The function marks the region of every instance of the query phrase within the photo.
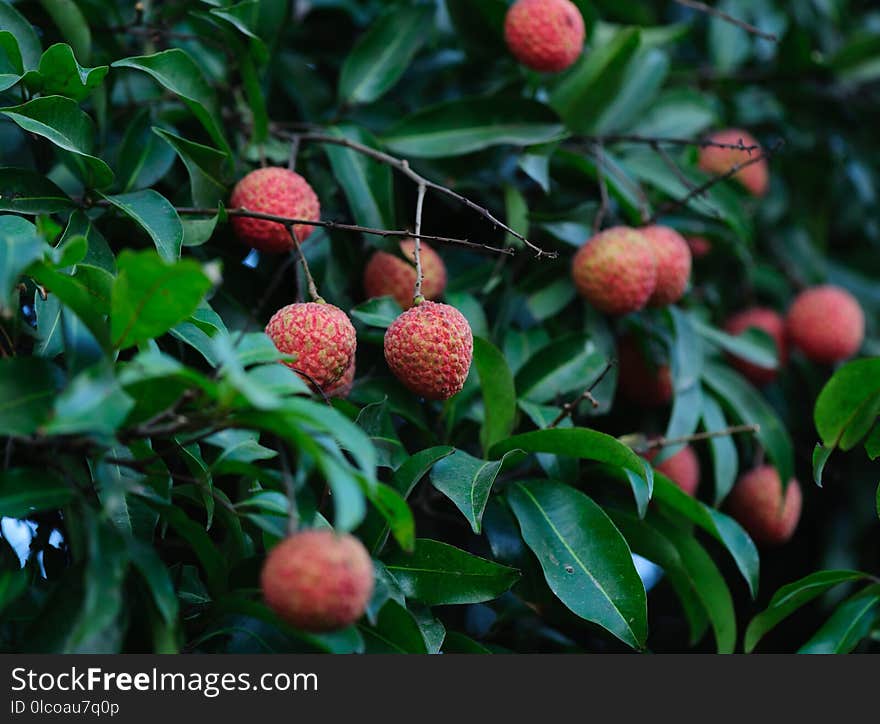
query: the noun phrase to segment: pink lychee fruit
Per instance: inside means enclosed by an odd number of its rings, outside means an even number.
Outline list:
[[[320,207],[318,198],[312,188],[304,178],[295,172],[279,167],[266,167],[251,172],[239,181],[233,190],[230,200],[230,209],[243,208],[250,211],[288,218],[316,221],[320,218]],[[289,251],[296,246],[287,227],[279,222],[240,216],[231,216],[231,222],[239,239],[247,245],[260,251],[274,253]],[[313,230],[313,226],[298,224],[292,227],[300,243],[306,240]]]
[[[355,356],[352,356],[352,359],[342,376],[335,382],[324,388],[325,395],[330,398],[344,399],[348,397],[352,390],[356,371]]]
[[[740,477],[730,494],[727,503],[730,513],[743,527],[756,542],[765,545],[779,545],[788,541],[792,536],[799,521],[802,505],[802,491],[796,478],[790,480],[783,496],[781,480],[775,468],[766,464],[754,469]]]
[[[623,396],[630,401],[639,405],[660,406],[669,403],[673,396],[673,386],[669,364],[659,363],[646,357],[646,352],[632,335],[626,335],[618,342],[618,388]]]
[[[697,235],[698,236],[687,236],[685,239],[691,251],[692,259],[700,259],[705,257],[711,252],[712,244],[710,240],[706,237]]]
[[[416,272],[414,264],[414,240],[406,239],[399,244],[404,254],[412,263],[384,251],[377,251],[370,259],[364,271],[364,289],[367,297],[392,296],[404,310],[412,306]],[[423,277],[422,286],[422,295],[429,300],[434,300],[440,297],[445,290],[447,279],[446,267],[441,257],[425,242],[420,243],[420,253]]]
[[[424,301],[404,312],[388,327],[384,339],[384,354],[391,371],[411,391],[422,397],[433,400],[444,400],[450,398],[462,389],[469,372],[473,351],[473,338],[471,328],[465,317],[452,306],[436,302]]]
[[[700,467],[698,458],[692,447],[688,445],[675,454],[655,466],[657,470],[674,482],[677,486],[690,496],[694,497],[700,481]],[[645,456],[650,462],[658,455],[659,451],[653,451]]]
[[[761,156],[762,150],[753,136],[744,130],[736,129],[726,129],[710,135],[707,140],[716,143],[732,146],[741,146],[745,148],[729,148],[713,146],[701,147],[699,154],[699,167],[706,172],[716,175],[722,175],[728,172],[734,167]],[[765,196],[769,186],[769,166],[765,157],[735,172],[733,177],[755,197]],[[756,146],[751,150],[744,149]]]
[[[652,225],[638,229],[651,243],[657,258],[657,276],[655,289],[647,304],[651,306],[665,306],[676,303],[683,295],[690,279],[692,260],[690,249],[684,238],[675,230],[666,226]]]
[[[744,333],[747,329],[754,328],[765,332],[773,338],[776,348],[778,363],[777,369],[764,368],[732,355],[728,356],[733,366],[756,385],[763,385],[771,382],[776,378],[778,371],[786,365],[788,357],[788,347],[785,336],[785,323],[781,315],[772,309],[760,307],[754,307],[742,311],[729,318],[725,324],[725,329],[730,335],[738,336]]]
[[[573,279],[578,292],[600,311],[614,315],[623,315],[642,309],[654,292],[657,280],[657,257],[652,244],[643,233],[628,227],[613,227],[598,233],[589,239],[574,255],[572,266]]]
[[[806,357],[815,362],[829,364],[844,360],[856,354],[861,347],[865,332],[865,315],[859,303],[847,290],[827,284],[810,288],[800,293],[789,308],[785,322],[788,338],[792,345],[800,349]]]
[[[584,21],[578,8],[568,0],[518,0],[509,9],[505,19],[504,32],[505,40],[512,54],[524,65],[534,70],[545,72],[557,72],[567,69],[579,58],[583,47],[585,35]]]

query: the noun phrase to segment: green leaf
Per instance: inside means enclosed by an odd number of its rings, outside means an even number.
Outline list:
[[[73,0],[40,0],[44,8],[60,31],[62,35],[73,47],[77,55],[87,61],[90,57],[92,40],[89,26],[78,4]]]
[[[517,570],[473,555],[445,543],[427,539],[418,539],[412,554],[398,553],[388,556],[384,562],[386,567],[398,582],[408,598],[414,598],[429,606],[477,603],[494,599],[509,589],[516,581],[519,575]]]
[[[435,158],[461,155],[498,145],[534,145],[564,137],[564,129],[551,109],[538,102],[505,96],[464,98],[445,102],[416,112],[391,128],[382,140],[392,150],[402,155],[424,158]]]
[[[127,126],[118,151],[118,163],[116,169],[119,180],[118,186],[123,193],[147,188],[157,183],[166,176],[174,162],[175,155],[173,150],[152,132],[150,109],[144,109],[133,117]]]
[[[392,535],[403,550],[409,552],[413,551],[415,544],[415,524],[412,512],[403,496],[393,487],[380,483],[368,493],[368,498],[386,521]]]
[[[43,256],[46,247],[33,224],[18,216],[0,216],[0,311],[10,309],[13,292],[22,273],[35,261]],[[18,306],[17,300],[11,307],[17,310]]]
[[[16,357],[0,359],[0,435],[17,435],[24,436],[33,434],[46,419],[52,407],[54,398],[60,385],[60,373],[48,360],[35,358]]]
[[[501,351],[489,342],[479,337],[475,337],[473,361],[479,377],[484,407],[484,419],[480,436],[483,449],[487,451],[496,443],[508,437],[513,430],[516,413],[516,392],[512,374]]]
[[[153,132],[166,141],[182,160],[189,174],[192,200],[196,206],[214,208],[227,194],[226,181],[228,175],[229,155],[216,149],[181,137],[161,128],[153,127]]]
[[[709,439],[709,444],[712,456],[715,487],[714,500],[715,505],[719,506],[732,488],[736,480],[738,469],[738,458],[736,446],[729,434]],[[706,432],[725,431],[729,426],[722,410],[715,398],[705,394],[702,398],[702,412],[703,426]]]
[[[435,10],[431,6],[417,5],[410,7],[395,8],[377,19],[368,31],[359,40],[343,63],[339,84],[339,99],[344,105],[370,103],[378,99],[398,82],[425,40],[427,27]]]
[[[39,512],[61,508],[69,503],[74,498],[74,489],[54,473],[45,469],[29,468],[16,468],[0,473],[0,517],[23,518]]]
[[[880,412],[880,358],[870,358],[852,361],[841,367],[822,389],[815,404],[814,419],[818,433],[825,447],[832,449],[838,446],[845,450],[853,448],[873,427]]]
[[[0,210],[29,215],[57,213],[75,207],[72,199],[50,180],[43,175],[30,169],[3,167],[0,171]]]
[[[508,453],[497,461],[489,461],[476,458],[461,450],[456,450],[453,454],[437,461],[434,465],[431,476],[432,484],[449,498],[468,520],[475,534],[480,534],[482,517],[493,485],[503,466]]]
[[[109,66],[101,66],[93,68],[85,68],[79,65],[70,46],[64,43],[55,43],[42,54],[37,71],[32,71],[25,76],[25,84],[45,95],[62,95],[77,101],[83,101],[96,88],[102,83],[109,70]]]
[[[666,438],[671,439],[689,436],[695,431],[701,416],[703,395],[700,380],[704,362],[703,347],[691,321],[691,316],[680,311],[675,306],[669,306],[669,313],[672,319],[675,336],[670,353],[670,360],[674,391],[674,400],[672,410],[665,434]],[[668,452],[671,456],[682,447],[671,447]]]
[[[81,161],[79,170],[88,185],[100,188],[112,183],[114,175],[109,166],[102,160],[92,155],[94,143],[95,130],[93,122],[79,107],[75,100],[61,96],[53,95],[36,98],[17,106],[0,108],[0,112],[26,131],[45,138],[58,147],[73,154],[72,158]]]
[[[544,403],[574,390],[580,392],[590,384],[605,367],[607,360],[606,356],[589,337],[579,334],[571,334],[562,337],[539,349],[517,372],[515,380],[518,399]]]
[[[166,624],[173,627],[178,623],[179,605],[176,593],[168,569],[153,547],[135,540],[129,542],[129,553],[132,563],[141,575],[159,612]]]
[[[712,363],[706,363],[703,378],[706,384],[716,392],[743,424],[757,424],[761,427],[756,435],[776,467],[782,480],[787,481],[793,477],[794,471],[793,449],[791,440],[787,431],[775,412],[760,394],[740,376],[728,368]]]
[[[646,48],[642,47],[629,62],[620,81],[620,86],[602,110],[593,127],[598,134],[611,134],[624,131],[642,119],[644,113],[651,108],[669,73],[670,67],[670,58],[666,52],[657,48]]]
[[[825,465],[833,452],[833,448],[827,448],[818,443],[814,448],[812,456],[813,477],[816,485],[822,487],[822,477]]]
[[[841,570],[828,570],[815,572],[782,587],[774,594],[766,609],[752,619],[745,632],[744,649],[746,653],[750,653],[764,636],[786,618],[811,601],[839,585],[868,578],[866,574],[857,571]]]
[[[396,224],[394,208],[394,197],[392,171],[390,167],[353,150],[335,144],[325,144],[324,149],[330,162],[334,177],[344,192],[351,212],[357,224],[374,228],[394,228]],[[328,128],[325,132],[329,135],[353,141],[369,147],[377,147],[379,142],[368,131],[351,125]]]
[[[212,285],[196,262],[187,259],[171,264],[165,262],[153,251],[133,252],[125,249],[118,257],[119,274],[114,284],[112,293],[111,334],[114,347],[122,349],[138,344],[161,335],[194,312]]]
[[[385,329],[401,314],[402,309],[393,298],[388,296],[369,299],[350,310],[351,316],[367,325]]]
[[[550,481],[515,482],[506,496],[521,528],[524,540],[538,558],[549,586],[559,599],[578,616],[601,626],[632,647],[642,649],[647,637],[647,603],[645,589],[635,568],[630,550],[624,538],[601,508],[590,498],[569,486]]]
[[[610,42],[584,55],[558,84],[551,94],[551,105],[565,121],[567,127],[573,132],[588,133],[594,130],[598,121],[608,104],[608,99],[616,98],[624,79],[627,68],[640,45],[639,29],[627,28],[616,33]]]
[[[168,200],[153,189],[111,196],[101,196],[141,226],[151,237],[161,257],[166,261],[172,261],[179,258],[183,237],[183,227],[175,209]]]
[[[880,601],[880,583],[869,586],[840,605],[814,636],[797,651],[802,654],[845,654],[853,650],[870,632],[877,619],[876,609]]]
[[[103,365],[96,368],[91,368],[73,379],[67,387],[56,400],[52,417],[44,428],[47,433],[56,435],[85,433],[111,435],[119,428],[134,405],[134,400],[123,391],[111,368]]]
[[[760,367],[768,369],[776,369],[778,365],[778,358],[776,346],[771,336],[760,330],[750,329],[739,335],[731,335],[702,322],[692,316],[691,321],[697,332],[706,340],[734,356]]]
[[[124,67],[139,70],[148,74],[169,91],[179,96],[206,130],[214,142],[224,153],[230,153],[230,148],[223,132],[223,126],[217,108],[217,101],[214,91],[205,78],[198,65],[188,53],[178,47],[149,55],[125,58],[112,63],[112,67]]]
[[[389,600],[381,607],[375,627],[361,629],[364,636],[367,653],[422,654],[428,653],[426,644],[420,628],[412,613],[408,611],[405,607],[393,600]]]
[[[11,5],[7,2],[0,2],[0,27],[11,34],[15,38],[23,65],[25,70],[36,68],[39,62],[41,54],[41,45],[34,26]]]

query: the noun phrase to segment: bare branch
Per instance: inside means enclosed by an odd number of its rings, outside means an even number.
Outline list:
[[[637,451],[644,453],[660,448],[685,444],[714,438],[731,436],[737,434],[747,433],[756,434],[760,431],[760,425],[756,424],[744,424],[742,425],[733,426],[717,431],[708,431],[680,437],[676,438],[668,438],[661,437],[651,441],[645,445],[639,447]]]
[[[679,146],[690,146],[703,148],[710,147],[744,151],[748,152],[761,150],[760,145],[745,145],[741,139],[736,143],[717,142],[709,138],[691,138],[660,136],[651,136],[635,134],[610,134],[599,136],[581,136],[583,140],[595,143],[628,143],[649,145],[653,146],[657,144]]]
[[[600,403],[593,397],[592,392],[602,381],[610,371],[616,364],[615,358],[609,358],[605,366],[598,376],[583,393],[573,400],[568,402],[563,405],[559,414],[549,426],[549,428],[554,428],[573,413],[577,407],[582,401],[587,400],[591,403],[594,409],[598,408]]]
[[[426,192],[426,186],[419,182],[416,207],[415,220],[414,254],[416,277],[413,299],[414,305],[419,303],[424,300],[422,294],[423,272],[421,258],[421,241],[419,236],[421,232],[423,208],[424,200]]]
[[[705,4],[696,0],[675,0],[678,4],[721,19],[750,33],[767,40],[777,42],[779,38],[774,34],[763,31],[756,27],[734,17],[718,9]]]

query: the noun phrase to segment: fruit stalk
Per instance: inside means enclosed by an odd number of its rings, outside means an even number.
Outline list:
[[[426,187],[422,182],[418,186],[415,219],[414,254],[416,276],[413,297],[413,306],[421,303],[424,299],[422,292],[423,273],[421,259],[421,230],[424,199],[426,191]]]

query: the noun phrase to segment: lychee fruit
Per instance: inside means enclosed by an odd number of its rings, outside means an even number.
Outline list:
[[[762,151],[754,137],[747,132],[739,129],[726,129],[710,135],[707,140],[716,143],[749,147],[758,147],[749,151],[738,148],[728,148],[713,146],[702,147],[699,152],[699,167],[706,172],[716,175],[722,175],[730,171],[733,167],[761,156]],[[739,170],[733,177],[755,197],[765,196],[769,186],[769,168],[766,158],[761,159]]]
[[[573,279],[578,292],[599,310],[612,315],[623,315],[642,309],[654,292],[657,280],[657,258],[652,243],[639,231],[626,227],[614,227],[598,233],[589,239],[574,255],[572,266]]]
[[[364,271],[364,289],[367,297],[392,296],[404,310],[412,306],[416,272],[414,264],[415,240],[405,239],[399,244],[405,256],[414,261],[410,263],[394,255],[383,251],[378,251],[371,257]],[[446,267],[441,257],[424,242],[420,242],[420,253],[423,277],[422,286],[422,295],[429,300],[434,300],[440,297],[445,290],[447,279]]]
[[[687,236],[685,239],[690,249],[691,253],[693,259],[700,259],[705,257],[711,252],[712,244],[710,240],[703,236]]]
[[[666,226],[652,225],[638,229],[651,243],[657,258],[657,274],[655,290],[647,303],[651,306],[665,306],[677,302],[683,295],[689,282],[692,263],[691,251],[685,239],[675,230]]]
[[[700,481],[700,467],[698,458],[692,447],[688,445],[675,454],[653,467],[667,477],[686,493],[694,497]],[[659,451],[653,451],[644,456],[651,462],[658,455]]]
[[[251,172],[239,181],[233,190],[230,200],[230,207],[288,218],[316,221],[320,218],[320,207],[318,198],[312,188],[302,176],[290,170],[278,167],[266,167]],[[286,226],[277,222],[233,215],[231,222],[239,239],[249,246],[262,252],[279,253],[292,249],[295,244]],[[299,224],[292,228],[301,243],[313,232],[313,226]]]
[[[281,352],[297,356],[295,360],[284,364],[295,370],[306,381],[323,389],[339,380],[349,366],[354,357],[356,346],[356,332],[348,316],[339,308],[323,302],[293,303],[279,309],[271,318],[265,329],[266,334],[270,337]]]
[[[655,406],[665,405],[671,401],[673,396],[673,386],[669,364],[659,364],[646,356],[646,352],[632,335],[622,337],[618,344],[618,388],[629,401],[642,405]]]
[[[411,391],[422,397],[433,400],[446,400],[461,390],[468,375],[472,359],[473,339],[471,328],[465,317],[455,308],[446,304],[424,301],[404,312],[388,327],[384,339],[384,354],[391,371]]]
[[[505,40],[512,54],[524,65],[536,71],[557,72],[567,69],[579,58],[583,47],[585,35],[584,21],[578,8],[568,0],[517,0],[507,12],[504,29]]]
[[[742,311],[729,318],[725,324],[725,329],[729,334],[737,336],[743,334],[747,329],[754,328],[764,331],[774,339],[778,362],[777,369],[764,368],[732,355],[727,355],[733,366],[756,385],[763,385],[771,382],[776,378],[779,369],[783,368],[787,362],[788,356],[788,349],[785,336],[785,323],[781,315],[769,308],[753,307]]]
[[[325,395],[330,398],[345,399],[350,394],[353,386],[356,368],[354,355],[342,376],[336,381],[323,389]]]
[[[266,603],[282,619],[294,627],[311,632],[325,632],[343,628],[357,621],[363,614],[372,594],[374,582],[373,565],[367,550],[358,539],[348,534],[339,535],[328,529],[315,529],[297,533],[283,540],[269,552],[261,572],[261,588]]]
[[[785,491],[784,500],[781,481],[778,473],[774,467],[767,465],[756,468],[741,476],[728,497],[728,508],[731,514],[743,527],[756,542],[765,545],[777,545],[787,542],[792,536],[799,521],[802,505],[802,495],[800,486],[797,480],[791,478]]]
[[[815,362],[829,364],[850,358],[858,352],[864,339],[865,327],[865,317],[859,302],[846,290],[829,284],[810,288],[800,293],[789,308],[785,322],[787,335],[791,344],[800,349],[806,357]]]

